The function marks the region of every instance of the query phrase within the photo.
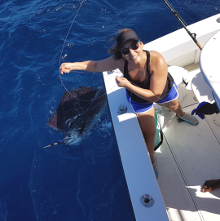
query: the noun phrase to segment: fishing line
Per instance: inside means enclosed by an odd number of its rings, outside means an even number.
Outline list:
[[[59,61],[59,66],[60,68],[62,57],[62,56],[66,42],[69,35],[70,31],[72,27],[79,12],[79,11],[81,8],[85,0],[80,0],[78,4],[80,5],[76,13],[75,17],[74,17],[72,22],[68,31],[65,39],[63,45],[60,56]],[[59,71],[59,74],[60,80],[64,88],[67,92],[68,93],[72,96],[69,92],[68,90],[65,86],[63,82],[61,77],[61,73]]]
[[[178,14],[169,2],[165,0],[163,0],[165,3],[181,24],[186,30],[190,36],[191,36],[194,41],[198,46],[198,47],[200,46],[196,39],[195,38],[195,34],[193,34],[186,28],[186,24],[185,22]],[[80,0],[78,4],[79,6],[75,16],[73,19],[73,20],[68,31],[65,39],[63,45],[60,56],[59,63],[59,67],[61,64],[61,62],[64,49],[66,42],[73,25],[78,14],[85,0]],[[72,96],[71,94],[65,86],[63,81],[61,77],[61,73],[59,71],[59,74],[60,80],[64,88],[69,95]],[[157,96],[153,95],[158,99],[164,101],[158,96]],[[104,96],[107,93],[107,91],[102,95],[99,97]],[[114,85],[110,90],[111,90],[118,85]],[[92,100],[83,100],[81,101],[86,101],[90,102]],[[81,99],[76,98],[76,99],[81,100]],[[138,85],[133,84],[136,86]],[[92,74],[90,73],[89,73],[90,75]],[[100,97],[97,98],[95,99],[97,99]],[[180,109],[179,107],[178,109]],[[200,48],[201,50],[201,47]]]
[[[80,5],[76,13],[75,17],[74,17],[72,22],[68,31],[65,39],[63,45],[60,56],[59,61],[59,66],[60,68],[63,53],[66,42],[70,32],[77,16],[85,0],[80,1],[82,0],[80,0],[78,4]],[[66,91],[71,97],[72,95],[68,90],[64,84],[63,79],[62,81],[60,70],[59,72],[59,76],[61,83]],[[86,101],[90,102],[92,100],[83,100],[76,98],[78,100],[82,101]],[[114,85],[113,87],[108,90],[111,90],[118,85]],[[103,96],[107,93],[107,91],[102,95],[100,97]],[[156,96],[156,97],[160,99],[160,97]],[[138,85],[133,84],[136,86]],[[89,73],[90,75],[92,74],[90,73]],[[97,98],[96,99],[100,98],[99,97]],[[109,76],[111,76],[110,74]],[[93,100],[92,102],[94,102]]]
[[[59,63],[59,67],[60,65],[60,64],[62,57],[63,51],[68,37],[71,29],[79,12],[79,11],[81,8],[85,0],[80,1],[82,0],[80,0],[78,4],[80,4],[80,5],[76,13],[75,17],[74,17],[72,22],[68,31],[65,39],[63,45],[60,56]]]
[[[68,31],[65,39],[63,45],[60,56],[59,61],[59,66],[60,68],[63,53],[66,42],[70,32],[72,28],[78,14],[81,8],[82,7],[85,0],[80,0],[78,4],[79,6],[74,18],[73,19],[73,20]],[[61,73],[59,71],[59,75],[61,83],[66,91],[71,97],[72,95],[68,90],[64,84],[64,83],[61,77]],[[162,99],[158,96],[153,95],[158,99],[163,101],[163,99]],[[91,100],[83,100],[76,98],[77,99],[81,101],[86,101],[90,102]],[[174,11],[173,6],[172,8],[169,4],[168,7],[170,7],[172,11]],[[111,90],[118,85],[114,85],[113,87],[108,90]],[[100,96],[104,96],[107,92],[107,90],[105,93]],[[163,1],[167,4],[168,4],[165,0]],[[94,98],[92,99],[92,102],[94,102]],[[99,97],[96,97],[95,99],[98,99]],[[136,86],[138,85],[133,84]],[[89,73],[90,75],[92,74],[90,73]]]
[[[85,0],[80,0],[78,4],[80,5],[76,13],[75,17],[74,17],[72,22],[68,31],[65,39],[63,45],[60,55],[59,62],[59,68],[61,64],[61,60],[63,59],[63,53],[66,42],[70,32],[77,16]],[[59,76],[61,83],[66,91],[71,97],[72,95],[68,90],[64,84],[64,83],[61,77],[61,73],[59,71]],[[84,100],[76,98],[77,100],[82,101],[86,101],[90,102],[92,100]],[[107,92],[104,93],[104,94],[99,97],[96,97],[96,99],[97,99],[105,95]],[[109,89],[111,90],[117,85],[115,85],[111,88]],[[93,98],[94,99],[93,97],[92,102],[94,102]],[[90,74],[91,76],[91,73],[87,73]],[[86,73],[87,75],[86,71],[84,74]],[[101,73],[100,75],[102,75]]]

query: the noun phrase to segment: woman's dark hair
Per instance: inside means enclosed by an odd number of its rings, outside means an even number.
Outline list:
[[[120,35],[125,32],[130,32],[128,31],[133,32],[135,32],[131,29],[125,28],[127,29],[122,29],[117,32],[118,33],[119,33],[117,37],[111,38],[110,41],[116,41],[114,45],[113,45],[111,49],[108,50],[108,53],[113,54],[113,58],[116,60],[118,60],[122,58],[122,56],[121,52],[120,52],[118,47],[117,40]]]

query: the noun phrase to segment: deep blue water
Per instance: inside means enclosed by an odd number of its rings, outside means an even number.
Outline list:
[[[62,134],[49,128],[46,124],[56,109],[65,90],[63,85],[69,90],[83,86],[92,86],[96,88],[103,86],[101,73],[74,72],[70,74],[61,76],[63,83],[61,83],[59,72],[60,56],[64,58],[61,62],[104,59],[108,56],[107,51],[112,43],[108,40],[120,29],[127,27],[134,29],[145,44],[146,43],[182,27],[161,0],[136,1],[132,0],[89,0],[82,2],[82,6],[78,12],[80,6],[79,1],[43,0],[28,1],[20,0],[0,0],[0,67],[1,71],[0,88],[0,99],[1,103],[0,116],[1,133],[0,148],[0,220],[15,221],[48,221],[52,220],[89,221],[122,221],[134,220],[132,209],[125,181],[109,112],[107,108],[91,133],[77,146],[68,146],[60,145],[43,150],[44,146],[63,138]],[[173,6],[184,19],[187,25],[220,12],[220,1],[206,0],[170,0]],[[73,21],[78,10],[77,18]],[[67,33],[72,24],[72,29]]]

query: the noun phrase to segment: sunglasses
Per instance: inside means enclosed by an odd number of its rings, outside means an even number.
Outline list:
[[[130,47],[121,49],[120,50],[123,55],[126,55],[130,53],[130,49],[135,50],[136,50],[140,47],[139,46],[140,41],[136,41],[138,42],[133,43]]]

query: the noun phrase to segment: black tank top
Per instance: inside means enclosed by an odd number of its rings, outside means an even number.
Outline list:
[[[147,55],[147,62],[146,73],[146,77],[143,82],[133,80],[130,76],[128,70],[128,62],[129,61],[125,60],[124,69],[124,77],[129,81],[136,86],[146,89],[150,90],[150,80],[151,76],[150,71],[150,55],[149,51],[146,51]],[[174,81],[172,76],[168,73],[166,84],[162,94],[161,93],[160,99],[162,99],[167,96],[167,95],[172,87]],[[140,103],[146,103],[153,102],[144,99],[138,96],[127,89],[126,89],[128,94],[132,99],[133,100]]]

